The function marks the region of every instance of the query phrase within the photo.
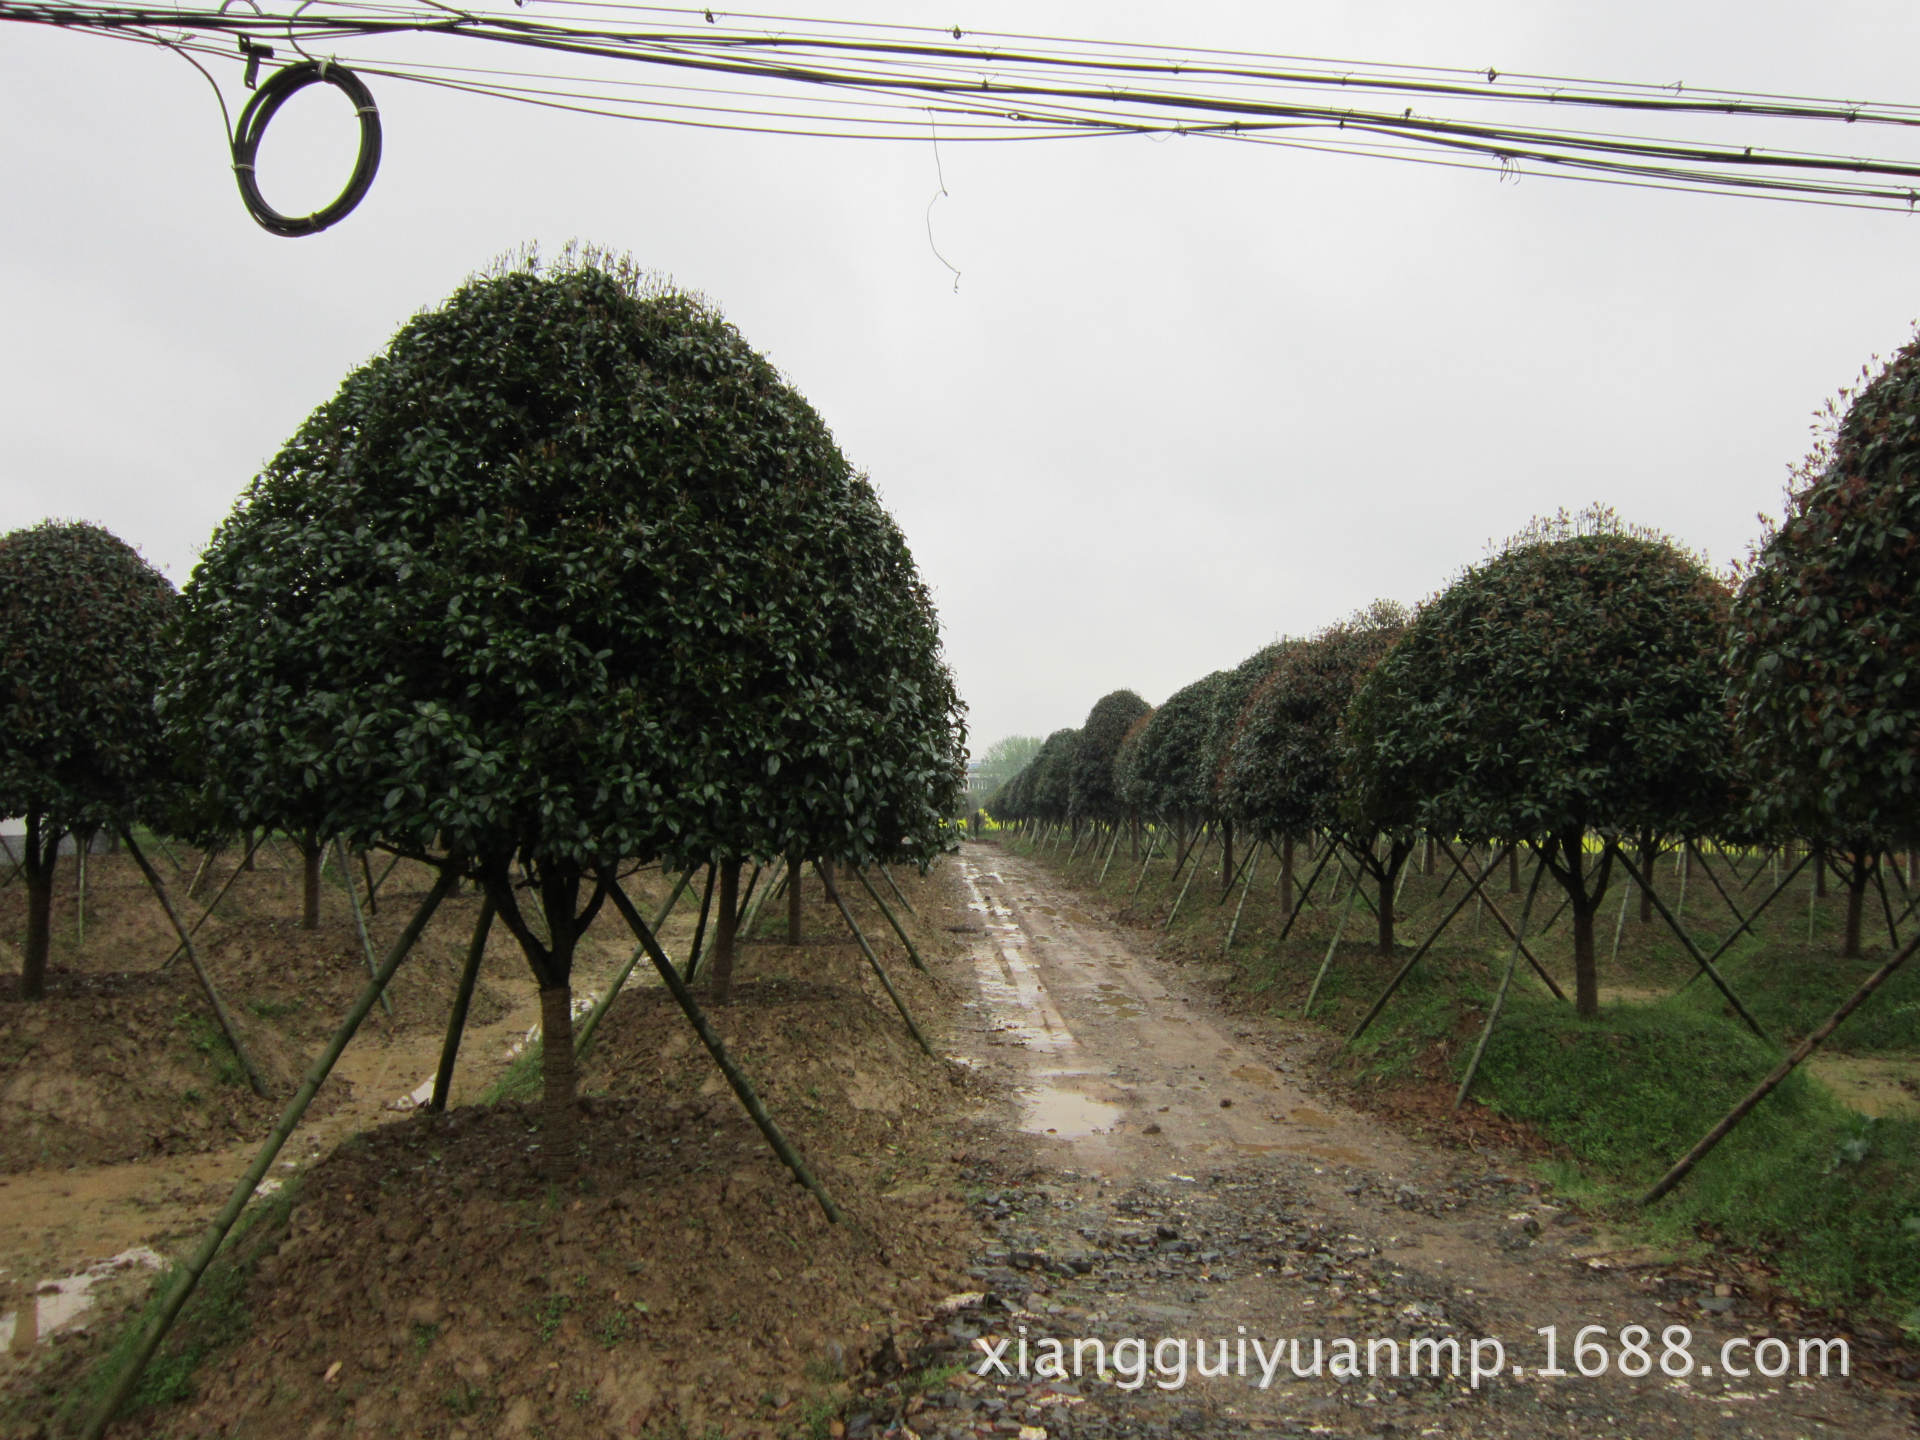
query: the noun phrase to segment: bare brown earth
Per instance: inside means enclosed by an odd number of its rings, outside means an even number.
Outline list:
[[[291,1197],[240,1245],[257,1263],[241,1292],[246,1335],[204,1364],[189,1398],[123,1422],[116,1435],[725,1436],[1072,1437],[1284,1434],[1486,1436],[1911,1436],[1916,1388],[1884,1346],[1850,1377],[1731,1380],[1718,1370],[1723,1339],[1831,1333],[1734,1265],[1680,1264],[1600,1232],[1531,1177],[1527,1137],[1486,1117],[1437,1146],[1349,1105],[1328,1077],[1319,1033],[1233,1012],[1217,999],[1218,976],[1155,957],[1149,935],[1115,925],[1033,863],[972,845],[909,890],[921,915],[911,923],[938,980],[915,975],[894,942],[882,954],[943,1058],[921,1056],[831,916],[810,903],[807,946],[747,945],[739,999],[714,1021],[849,1219],[833,1228],[771,1158],[658,988],[638,987],[615,1006],[583,1074],[588,1157],[579,1183],[555,1188],[537,1179],[535,1116],[516,1102],[396,1119],[333,1149],[336,1135],[382,1117],[371,1094],[398,1095],[431,1069],[434,1027],[367,1045],[388,1063],[303,1142]],[[168,1250],[217,1204],[245,1146],[101,1171],[97,1246],[59,1244],[61,1171],[18,1174],[0,1194],[0,1259],[44,1254],[72,1267],[141,1241]],[[1499,1376],[1293,1376],[1289,1359],[1262,1388],[1259,1357],[1281,1339],[1328,1343],[1373,1342],[1422,1340],[1505,1343]],[[1575,1331],[1599,1324],[1614,1355],[1625,1327],[1687,1327],[1693,1374],[1541,1378],[1548,1324],[1568,1370]],[[19,1361],[0,1401],[0,1435],[37,1434],[110,1328],[99,1319]],[[1102,1341],[1109,1367],[1064,1379],[1035,1375],[1044,1339]],[[1227,1344],[1229,1374],[1201,1379],[1193,1346]],[[475,1048],[470,1084],[499,1073],[503,1045]],[[1140,1339],[1149,1362],[1134,1389],[1118,1341]],[[1415,1128],[1438,1120],[1405,1095],[1397,1113]],[[979,1375],[997,1342],[1013,1376]],[[529,987],[503,967],[503,1005]],[[1240,1340],[1262,1342],[1238,1373]],[[20,1192],[38,1219],[13,1219]]]

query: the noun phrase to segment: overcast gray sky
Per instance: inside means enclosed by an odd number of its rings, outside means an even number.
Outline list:
[[[1903,344],[1919,311],[1920,219],[1459,172],[1176,136],[965,147],[859,143],[717,134],[560,114],[386,80],[373,82],[387,132],[384,164],[366,203],[334,231],[293,241],[259,231],[241,210],[207,83],[172,55],[92,37],[0,24],[0,417],[0,532],[52,516],[104,523],[184,584],[197,552],[250,478],[306,414],[405,320],[505,249],[578,237],[617,248],[711,298],[814,401],[903,527],[937,600],[978,753],[1000,735],[1076,725],[1100,694],[1127,685],[1153,701],[1283,633],[1309,633],[1379,596],[1415,603],[1534,514],[1601,500],[1724,561],[1743,552],[1807,444],[1810,413],[1870,357]],[[1910,3],[1762,3],[981,4],[816,8],[823,15],[1892,101],[1910,101],[1920,24]],[[328,194],[351,152],[351,126],[321,90],[290,104],[261,164],[289,208]],[[1916,158],[1920,141],[1867,128],[1811,135],[1808,147]]]

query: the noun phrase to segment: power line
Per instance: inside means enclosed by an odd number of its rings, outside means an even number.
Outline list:
[[[459,8],[433,0],[380,0],[323,9],[313,0],[278,14],[230,0],[220,9],[0,0],[0,19],[86,31],[165,46],[188,58],[221,56],[254,67],[283,41],[320,79],[357,72],[596,116],[751,133],[926,143],[928,115],[937,115],[958,143],[1147,134],[1257,141],[1319,151],[1715,195],[1910,211],[1920,199],[1920,162],[1888,156],[1851,155],[1748,141],[1844,125],[1901,134],[1920,128],[1920,106],[1704,88],[1233,51],[820,19],[633,6],[602,0],[556,0],[509,12]],[[457,40],[539,53],[551,69],[449,63],[404,53]],[[1609,113],[1634,126],[1744,126],[1738,138],[1583,128],[1559,123],[1583,112]],[[351,43],[356,54],[316,61],[312,51]],[[364,142],[354,186],[371,179]],[[376,113],[370,155],[379,157]],[[250,182],[236,147],[236,174]]]

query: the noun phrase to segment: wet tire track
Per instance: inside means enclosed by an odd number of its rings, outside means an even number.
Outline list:
[[[970,1268],[975,1288],[924,1324],[917,1356],[967,1365],[942,1388],[919,1398],[900,1429],[922,1437],[1336,1434],[1464,1436],[1913,1436],[1912,1395],[1844,1379],[1733,1379],[1723,1374],[1541,1377],[1543,1326],[1555,1325],[1562,1368],[1580,1327],[1648,1328],[1656,1359],[1664,1327],[1686,1325],[1696,1364],[1711,1364],[1723,1339],[1744,1334],[1740,1300],[1662,1265],[1627,1266],[1576,1212],[1503,1164],[1420,1146],[1313,1089],[1320,1039],[1296,1030],[1236,1027],[1134,936],[1087,913],[1040,868],[990,846],[967,846],[960,864],[979,938],[969,959],[975,994],[955,1039],[965,1061],[1002,1082],[1015,1105],[981,1117],[971,1171],[975,1211],[989,1238]],[[1473,1381],[1467,1357],[1492,1337],[1505,1344],[1499,1374]],[[1359,1375],[1334,1376],[1338,1340],[1356,1341]],[[1194,1343],[1202,1340],[1227,1372],[1202,1378]],[[1405,1373],[1416,1340],[1442,1373]],[[1130,1338],[1145,1347],[1136,1386],[1130,1348],[1123,1366],[1114,1347]],[[879,1433],[878,1412],[854,1415],[849,1434]]]

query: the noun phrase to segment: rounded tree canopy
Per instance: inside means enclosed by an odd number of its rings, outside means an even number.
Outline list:
[[[810,406],[705,302],[642,278],[628,263],[590,254],[545,269],[532,260],[473,281],[402,328],[385,352],[349,375],[257,479],[211,542],[186,592],[184,665],[165,699],[169,721],[194,737],[242,823],[293,824],[422,853],[458,852],[580,865],[606,857],[770,856],[803,841],[811,853],[855,860],[935,851],[962,775],[960,716],[929,604],[899,535]]]
[[[1727,588],[1701,562],[1656,533],[1626,528],[1610,510],[1536,522],[1492,560],[1469,571],[1419,612],[1402,638],[1361,683],[1342,726],[1340,745],[1349,822],[1381,830],[1419,828],[1476,839],[1523,840],[1596,831],[1706,835],[1724,822],[1732,781],[1719,660],[1728,607]]]
[[[1802,467],[1807,483],[1792,493],[1785,522],[1767,539],[1734,604],[1727,663],[1744,768],[1752,779],[1754,820],[1764,827],[1865,848],[1920,839],[1920,433],[1920,338],[1915,338],[1856,396],[1831,441]]]
[[[1069,779],[1069,810],[1073,819],[1117,820],[1126,813],[1115,782],[1114,763],[1118,750],[1133,724],[1152,710],[1138,694],[1125,689],[1112,692],[1095,703],[1086,718],[1072,762]]]
[[[1281,641],[1261,648],[1231,670],[1224,672],[1210,693],[1211,709],[1204,746],[1204,763],[1206,775],[1206,809],[1209,813],[1232,817],[1225,790],[1226,774],[1249,700],[1269,678],[1291,642]]]
[[[1209,810],[1211,785],[1207,746],[1214,726],[1216,702],[1232,672],[1217,671],[1179,690],[1153,712],[1120,773],[1122,799],[1143,815],[1159,819],[1201,816]]]
[[[1029,768],[1032,778],[1028,806],[1033,817],[1049,823],[1058,823],[1069,819],[1070,776],[1080,734],[1076,729],[1066,728],[1050,733]]]
[[[1404,632],[1408,616],[1401,606],[1384,600],[1307,640],[1285,644],[1270,674],[1245,704],[1223,777],[1223,797],[1228,812],[1268,836],[1336,829],[1342,822],[1336,743],[1340,721],[1361,682]]]
[[[149,801],[167,773],[165,746],[153,703],[166,660],[162,636],[178,599],[171,584],[122,541],[94,524],[47,522],[0,537],[0,814],[39,816],[57,832],[127,819]]]

